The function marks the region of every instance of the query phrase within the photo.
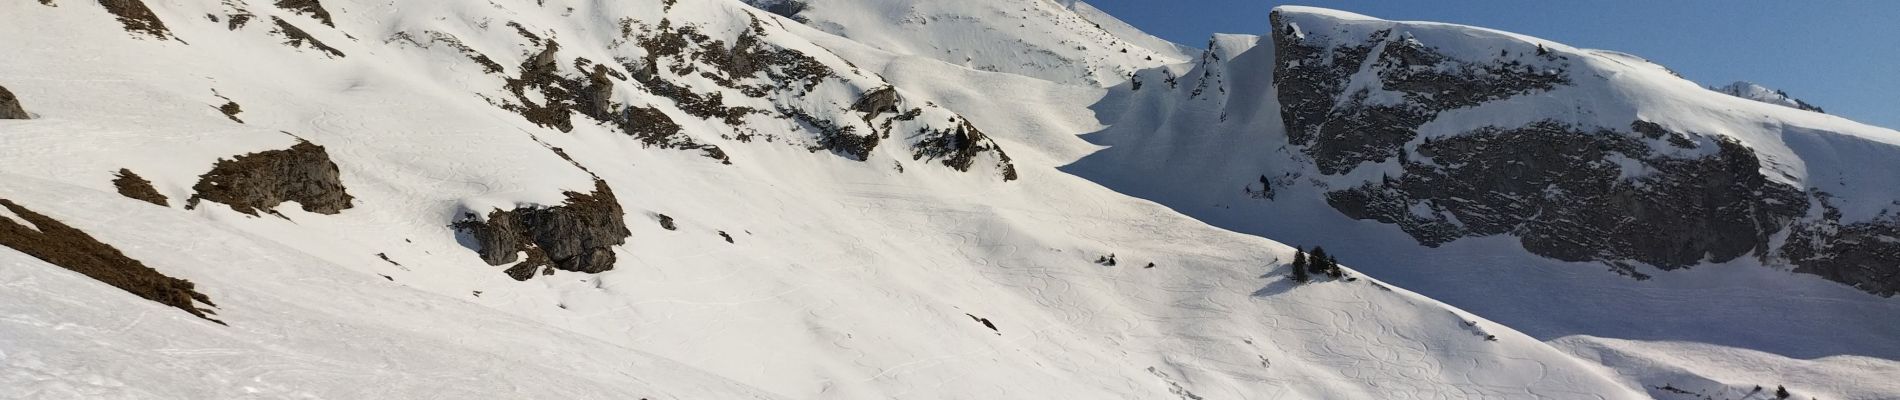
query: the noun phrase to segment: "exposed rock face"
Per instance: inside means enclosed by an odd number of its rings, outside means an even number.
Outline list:
[[[1329,193],[1328,202],[1348,216],[1396,224],[1424,244],[1434,246],[1464,237],[1510,234],[1519,237],[1524,247],[1533,253],[1565,261],[1636,260],[1667,269],[1686,267],[1705,261],[1725,262],[1751,253],[1768,254],[1771,236],[1807,211],[1805,196],[1798,188],[1769,181],[1759,173],[1760,164],[1753,151],[1735,142],[1719,141],[1717,154],[1701,158],[1675,158],[1657,154],[1635,133],[1604,130],[1590,131],[1548,121],[1512,129],[1488,128],[1419,145],[1418,160],[1405,160],[1403,175],[1356,188]],[[1640,163],[1649,173],[1625,172],[1619,158]]]
[[[115,248],[99,241],[86,233],[5,199],[0,199],[0,206],[19,219],[0,216],[0,246],[8,247],[47,262],[81,274],[151,301],[179,309],[201,318],[223,324],[209,317],[214,311],[198,308],[197,303],[216,307],[207,295],[197,292],[192,282],[167,276],[125,255]]]
[[[277,7],[300,14],[308,15],[320,21],[327,26],[335,27],[334,23],[328,11],[321,5],[319,0],[278,0],[275,4]]]
[[[627,75],[604,64],[598,64],[584,58],[574,58],[572,64],[576,71],[588,71],[583,77],[569,77],[561,72],[560,44],[552,40],[544,39],[524,29],[519,33],[532,42],[541,43],[544,47],[520,66],[519,76],[507,79],[505,88],[513,95],[512,101],[502,102],[500,106],[521,115],[530,122],[569,133],[574,127],[572,115],[577,113],[615,128],[637,139],[645,146],[669,149],[697,149],[705,156],[727,164],[731,163],[725,152],[715,145],[702,144],[683,134],[682,128],[663,112],[653,107],[636,107],[613,101],[618,83],[630,79]],[[750,110],[734,112],[721,106],[718,98],[704,99],[694,98],[702,108],[689,107],[683,100],[682,109],[690,113],[696,110],[719,115],[734,124]],[[681,95],[684,88],[670,87],[677,91],[659,94]],[[466,53],[473,53],[465,46],[459,46]],[[485,55],[476,61],[486,60]]]
[[[286,38],[285,45],[300,48],[308,48],[319,51],[332,58],[344,58],[345,54],[315,38],[306,32],[281,18],[273,16],[272,19],[275,26],[273,33]]]
[[[496,74],[503,72],[503,67],[486,55],[468,46],[455,36],[442,32],[429,30],[421,32],[429,38],[426,40],[420,39],[409,31],[395,33],[385,43],[391,43],[399,41],[406,42],[421,48],[428,48],[438,44],[445,45],[456,50],[471,61],[480,65],[485,73]]]
[[[935,131],[927,129],[921,132],[926,137],[914,147],[913,160],[941,160],[942,164],[961,172],[968,172],[981,152],[994,151],[998,156],[998,169],[1001,170],[1005,181],[1017,180],[1017,174],[1009,156],[983,133],[964,119],[959,125],[952,129]]]
[[[771,13],[785,17],[803,23],[809,23],[808,19],[798,15],[811,7],[805,0],[748,0],[747,3]]]
[[[517,280],[526,281],[537,274],[552,275],[555,269],[575,272],[598,273],[613,269],[616,258],[611,247],[622,244],[632,234],[625,224],[624,213],[612,191],[604,182],[596,180],[594,193],[567,192],[567,199],[562,205],[547,207],[529,207],[491,211],[485,220],[478,215],[469,214],[451,226],[471,236],[479,247],[477,251],[485,262],[497,266],[516,263],[504,272]],[[520,260],[520,253],[526,253],[526,260]]]
[[[1628,261],[1673,269],[1753,255],[1771,263],[1786,259],[1800,272],[1815,274],[1885,296],[1900,293],[1900,218],[1888,214],[1871,221],[1844,223],[1825,195],[1768,179],[1754,150],[1731,139],[1678,132],[1655,122],[1637,120],[1624,127],[1579,126],[1550,119],[1518,126],[1494,126],[1419,139],[1419,128],[1449,111],[1547,91],[1572,83],[1570,56],[1543,47],[1507,48],[1477,60],[1455,59],[1398,29],[1358,33],[1330,30],[1307,32],[1277,13],[1273,16],[1276,57],[1275,81],[1290,142],[1305,152],[1323,175],[1344,175],[1365,164],[1397,162],[1398,175],[1327,193],[1327,203],[1347,216],[1394,224],[1426,247],[1468,237],[1512,234],[1532,254],[1567,261],[1600,261],[1640,278]],[[1825,207],[1822,219],[1809,218],[1812,203]]]
[[[1825,113],[1825,110],[1820,107],[1791,96],[1784,91],[1773,89],[1749,82],[1739,81],[1723,86],[1709,88],[1712,90],[1738,97],[1765,103],[1820,113]]]
[[[100,4],[109,12],[116,16],[128,32],[147,35],[160,39],[170,38],[171,34],[163,22],[140,0],[99,0]]]
[[[1322,174],[1342,174],[1365,162],[1382,162],[1398,156],[1404,144],[1416,137],[1416,129],[1443,112],[1516,96],[1546,91],[1569,82],[1561,67],[1563,60],[1550,54],[1520,54],[1510,58],[1479,63],[1453,59],[1408,36],[1388,30],[1377,31],[1364,38],[1310,37],[1275,13],[1273,18],[1276,57],[1276,85],[1289,138],[1315,159]],[[1397,92],[1405,101],[1396,104],[1374,101],[1372,90],[1363,87],[1348,93],[1352,77],[1369,70],[1386,91]],[[1537,68],[1525,63],[1537,59],[1560,67]]]
[[[717,160],[724,164],[731,164],[730,159],[722,149],[717,146],[709,144],[701,144],[684,134],[681,126],[659,109],[651,107],[625,107],[617,118],[623,131],[641,141],[644,146],[672,149],[699,149],[705,157]]]
[[[348,194],[340,179],[339,167],[331,161],[324,147],[305,142],[301,142],[289,149],[267,151],[238,156],[229,160],[219,160],[210,172],[204,174],[193,188],[196,194],[187,201],[187,209],[195,208],[201,199],[224,204],[239,212],[255,216],[259,210],[274,214],[273,208],[287,201],[295,201],[306,211],[321,214],[335,214],[352,207],[353,197]]]
[[[11,92],[4,87],[0,85],[0,119],[28,119],[32,116],[26,112],[18,98]]]
[[[864,95],[852,106],[852,110],[866,114],[865,118],[869,120],[884,113],[898,113],[900,110],[898,106],[900,99],[894,87],[887,86],[869,92]]]
[[[506,107],[520,114],[529,121],[538,125],[567,132],[572,131],[571,113],[581,90],[581,83],[563,78],[558,72],[558,55],[560,44],[548,40],[545,49],[521,63],[519,77],[508,79],[505,88],[515,96],[517,102]],[[539,91],[545,100],[538,102],[532,101],[529,90]]]
[[[685,116],[723,123],[734,130],[727,138],[747,143],[759,140],[799,145],[813,152],[825,152],[856,161],[870,161],[877,149],[898,134],[918,158],[946,158],[946,165],[967,171],[985,151],[996,150],[997,163],[1008,178],[1014,178],[1014,168],[993,141],[963,124],[960,117],[941,119],[954,114],[933,105],[906,105],[895,89],[841,60],[827,64],[820,54],[779,46],[769,39],[774,32],[754,14],[747,28],[730,39],[716,39],[692,25],[680,25],[664,18],[653,26],[623,19],[621,41],[646,49],[645,57],[615,59],[639,89],[672,101]],[[620,127],[647,145],[689,149],[698,146],[678,133],[678,125],[668,114],[652,107],[630,107],[589,100],[612,96],[614,80],[602,79],[596,65],[576,59],[574,72],[594,71],[584,78],[560,78],[571,82],[543,97],[552,99],[576,97],[574,112],[608,114],[600,120]],[[876,82],[847,108],[790,101],[813,95],[821,85],[836,84],[862,88]],[[786,138],[752,124],[792,122],[792,130],[810,136]],[[723,151],[703,145],[708,156],[723,159]],[[926,109],[937,114],[925,121]]]
[[[872,151],[880,144],[881,136],[875,132],[859,134],[855,126],[842,126],[828,119],[821,118],[798,109],[785,109],[780,112],[800,124],[804,128],[814,131],[817,138],[816,145],[807,148],[812,151],[828,150],[856,161],[867,161]]]
[[[137,175],[128,169],[121,169],[116,175],[113,183],[119,193],[126,197],[147,202],[164,207],[168,207],[168,199],[154,188],[149,181]]]
[[[1893,296],[1900,293],[1900,215],[1885,213],[1869,221],[1854,223],[1841,223],[1841,211],[1831,203],[1829,195],[1817,193],[1816,197],[1823,208],[1821,220],[1795,225],[1783,248],[1783,255],[1796,266],[1797,272],[1814,274],[1882,296]]]

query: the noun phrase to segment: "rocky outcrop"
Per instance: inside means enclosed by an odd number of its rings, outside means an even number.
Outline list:
[[[717,160],[724,164],[731,164],[730,159],[722,149],[715,145],[701,144],[684,134],[683,128],[664,112],[655,107],[623,107],[615,118],[622,131],[639,141],[643,146],[667,149],[696,149],[701,151],[703,156]]]
[[[158,17],[155,13],[140,0],[99,0],[100,4],[120,21],[126,31],[136,34],[141,34],[160,39],[167,39],[172,36],[165,24]]]
[[[1733,96],[1765,103],[1825,114],[1825,110],[1820,107],[1791,96],[1784,91],[1770,88],[1746,81],[1738,81],[1725,86],[1713,87],[1708,89]]]
[[[534,124],[570,133],[573,128],[571,115],[583,86],[580,82],[562,77],[558,71],[558,53],[561,47],[557,42],[547,41],[545,46],[540,52],[524,61],[519,68],[519,76],[507,79],[505,87],[515,98],[515,102],[503,106],[521,115]],[[539,91],[543,100],[536,102],[530,94],[530,90]]]
[[[576,79],[560,72],[560,45],[555,41],[541,38],[524,30],[521,34],[545,46],[536,55],[521,63],[519,76],[506,79],[505,88],[513,97],[512,101],[501,102],[501,106],[540,126],[570,132],[574,129],[573,114],[579,114],[619,130],[633,137],[647,147],[699,150],[705,156],[727,164],[731,163],[726,153],[717,146],[698,142],[684,134],[682,127],[657,108],[624,105],[614,101],[617,83],[630,79],[626,74],[583,58],[573,59],[573,68],[588,73]],[[697,109],[721,115],[733,122],[750,111],[746,109],[732,115],[722,106],[715,106],[716,110]],[[695,111],[682,102],[682,108],[690,112]],[[710,102],[716,104],[721,101],[714,97]]]
[[[831,120],[816,116],[802,110],[788,108],[780,111],[784,115],[799,124],[800,128],[814,132],[816,144],[807,148],[814,152],[825,150],[858,161],[868,161],[871,153],[879,144],[882,138],[877,132],[859,133],[856,126],[841,125]]]
[[[1590,130],[1548,121],[1517,128],[1489,128],[1428,142],[1418,147],[1416,159],[1403,160],[1403,175],[1328,194],[1329,203],[1348,216],[1395,224],[1425,245],[1435,246],[1458,238],[1507,234],[1518,237],[1526,251],[1564,261],[1634,260],[1669,269],[1691,266],[1706,261],[1723,262],[1749,254],[1768,255],[1771,237],[1806,212],[1805,194],[1795,187],[1770,181],[1759,173],[1761,166],[1753,151],[1733,141],[1716,141],[1716,154],[1699,158],[1678,158],[1655,153],[1637,132]],[[1624,171],[1630,162],[1640,164],[1642,171]]]
[[[499,266],[514,263],[504,272],[516,280],[525,281],[537,275],[551,275],[557,270],[590,273],[599,273],[613,269],[616,259],[611,247],[625,243],[631,233],[625,224],[624,212],[610,188],[602,181],[597,180],[593,193],[566,192],[567,199],[562,205],[523,207],[510,210],[493,210],[485,217],[471,213],[451,226],[472,238],[482,259],[491,265]]]
[[[1795,272],[1815,274],[1834,281],[1841,282],[1871,293],[1890,297],[1900,293],[1900,216],[1886,211],[1868,221],[1853,223],[1841,223],[1842,214],[1826,193],[1817,193],[1816,197],[1823,210],[1820,220],[1795,225],[1783,248],[1782,255],[1795,265]]]
[[[865,114],[864,118],[868,121],[884,113],[900,113],[899,102],[901,100],[894,87],[886,86],[866,93],[850,108],[854,111]]]
[[[168,199],[154,188],[150,182],[127,169],[122,169],[116,173],[113,183],[119,194],[129,198],[147,202],[164,207],[168,207]]]
[[[496,62],[491,58],[467,45],[455,36],[442,32],[430,30],[421,32],[427,36],[427,40],[420,39],[409,31],[399,32],[391,36],[385,43],[406,42],[414,46],[422,48],[429,48],[438,44],[447,46],[455,50],[471,61],[479,65],[485,73],[496,74],[503,72],[503,66]]]
[[[307,142],[300,142],[288,149],[267,151],[238,156],[228,160],[219,160],[210,171],[203,175],[193,188],[196,193],[187,202],[187,209],[195,209],[201,200],[229,205],[235,211],[255,216],[260,211],[275,214],[274,208],[285,202],[292,201],[299,203],[304,211],[321,214],[335,214],[352,207],[352,197],[341,182],[339,169],[323,147]]]
[[[331,58],[344,58],[345,54],[315,38],[305,31],[286,21],[281,18],[273,16],[272,18],[275,28],[272,33],[285,38],[285,45],[296,48],[307,48],[318,51]]]
[[[226,103],[217,107],[221,114],[225,115],[229,119],[238,123],[245,123],[239,116],[243,111],[241,105],[226,98]]]
[[[299,14],[307,15],[313,17],[327,26],[335,27],[330,13],[321,5],[320,0],[279,0],[274,4],[278,7]]]
[[[27,113],[18,98],[11,92],[4,87],[0,85],[0,119],[30,119],[31,115]]]
[[[963,120],[953,128],[944,130],[934,130],[926,129],[920,133],[925,137],[914,147],[913,160],[939,160],[944,165],[961,172],[968,172],[982,152],[995,152],[998,159],[997,167],[1002,173],[1004,181],[1012,181],[1018,178],[1017,173],[1009,156],[987,136],[966,120]]]
[[[0,215],[0,246],[4,246],[160,304],[180,309],[197,317],[224,324],[208,315],[216,313],[211,310],[197,307],[200,303],[212,307],[216,307],[208,296],[197,291],[192,282],[167,276],[124,254],[112,246],[103,243],[86,233],[6,199],[0,199],[0,206],[12,216]]]
[[[1434,119],[1440,112],[1474,106],[1485,102],[1546,91],[1570,82],[1564,71],[1565,59],[1547,52],[1510,54],[1498,59],[1479,62],[1454,59],[1402,32],[1380,30],[1363,37],[1339,38],[1306,34],[1277,12],[1271,16],[1276,32],[1273,36],[1278,63],[1275,67],[1276,88],[1288,137],[1314,159],[1322,174],[1343,174],[1366,162],[1383,162],[1398,156],[1405,144],[1415,138],[1417,128]],[[1352,78],[1369,72],[1381,90],[1397,94],[1405,100],[1397,103],[1380,100],[1386,93],[1375,93],[1369,84],[1353,85]]]
[[[810,4],[805,0],[746,0],[747,3],[771,13],[802,23],[808,23],[809,19],[798,15],[810,8]]]
[[[1527,252],[1557,260],[1602,262],[1623,273],[1642,278],[1634,262],[1669,270],[1753,256],[1768,264],[1792,263],[1796,272],[1813,274],[1881,295],[1900,294],[1900,217],[1885,214],[1872,220],[1845,223],[1826,195],[1769,179],[1755,150],[1727,136],[1682,132],[1652,121],[1636,120],[1624,126],[1583,126],[1551,119],[1517,125],[1487,127],[1420,138],[1419,129],[1447,112],[1550,91],[1573,83],[1572,79],[1603,79],[1574,69],[1572,54],[1514,38],[1499,38],[1481,53],[1462,46],[1456,57],[1412,35],[1405,24],[1301,27],[1288,16],[1274,12],[1275,85],[1289,142],[1326,175],[1343,176],[1377,162],[1387,175],[1326,192],[1327,204],[1349,217],[1391,223],[1427,247],[1464,238],[1499,235],[1514,236]],[[1808,106],[1770,89],[1738,84],[1722,90],[1736,95],[1807,110]],[[1594,116],[1598,105],[1578,103],[1575,115]],[[1261,193],[1269,193],[1273,183],[1263,175]]]

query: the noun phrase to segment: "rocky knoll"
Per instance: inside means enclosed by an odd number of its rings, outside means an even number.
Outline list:
[[[187,200],[187,209],[197,208],[201,200],[224,204],[239,212],[256,216],[259,211],[275,214],[274,208],[285,202],[293,201],[299,203],[304,211],[321,214],[336,214],[351,207],[353,198],[342,184],[338,167],[323,147],[307,142],[300,142],[288,149],[259,152],[219,161],[192,188],[197,193]]]
[[[25,111],[18,98],[4,87],[0,87],[0,119],[28,119],[32,116]]]
[[[493,210],[485,217],[470,213],[451,226],[473,238],[477,251],[485,262],[497,266],[514,263],[505,272],[516,280],[525,281],[537,275],[551,275],[557,270],[590,273],[599,273],[613,269],[616,259],[611,247],[622,244],[632,234],[625,224],[625,213],[612,191],[604,182],[596,180],[596,187],[592,193],[566,192],[567,200],[561,205],[520,207],[509,210]]]

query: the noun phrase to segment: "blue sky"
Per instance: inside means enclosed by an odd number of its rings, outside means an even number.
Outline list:
[[[1084,0],[1157,36],[1199,48],[1211,33],[1260,33],[1267,29],[1267,12],[1275,5],[1296,4],[1339,9],[1386,19],[1438,21],[1481,26],[1530,35],[1580,47],[1615,50],[1639,55],[1664,65],[1705,86],[1747,80],[1778,89],[1826,109],[1829,113],[1880,126],[1900,128],[1900,0],[1809,0],[1805,1],[1717,0],[1516,1],[1494,0],[1432,1],[1414,0],[1315,0],[1295,2],[1260,0]]]

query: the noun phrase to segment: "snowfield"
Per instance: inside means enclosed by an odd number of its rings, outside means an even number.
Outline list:
[[[0,81],[35,119],[0,121],[0,198],[74,228],[167,276],[192,281],[221,325],[6,246],[0,246],[0,399],[195,399],[522,398],[649,399],[1681,399],[1661,386],[1721,397],[1758,385],[1826,399],[1896,398],[1900,388],[1878,379],[1900,368],[1900,303],[1799,274],[1726,265],[1663,274],[1640,284],[1605,271],[1532,257],[1485,239],[1428,250],[1390,228],[1325,211],[1315,189],[1291,189],[1272,207],[1258,207],[1237,188],[1269,168],[1290,167],[1272,94],[1271,41],[1248,35],[1222,35],[1196,56],[1087,6],[1047,0],[925,1],[815,1],[794,20],[737,0],[402,2],[322,0],[318,14],[288,1],[144,0],[166,34],[128,31],[125,20],[95,1],[0,3],[0,38],[0,69]],[[1858,166],[1889,155],[1900,135],[1833,117],[1720,95],[1682,81],[1697,92],[1652,100],[1668,115],[1708,115],[1707,104],[1738,110],[1720,127],[1774,158],[1776,171],[1799,183],[1856,182],[1842,199],[1893,198],[1900,179]],[[608,246],[612,270],[590,273],[529,266],[522,280],[477,252],[494,241],[459,224],[516,212],[564,221],[554,210],[604,209],[631,234]],[[206,195],[205,175],[305,143],[323,147],[349,207],[320,213],[294,195],[255,215]],[[1350,266],[1346,278],[1295,284],[1288,275],[1295,247],[1324,244]],[[1633,92],[1667,76],[1647,64],[1615,69],[1633,83],[1587,90]],[[129,198],[115,182],[122,168],[149,181],[161,204]],[[522,264],[563,253],[564,240],[523,245]],[[325,167],[293,164],[231,179],[241,184]],[[36,227],[30,218],[0,207],[0,226]],[[1824,132],[1782,140],[1771,123]],[[1469,34],[1469,28],[1420,24],[1418,33]],[[574,201],[576,194],[603,195],[612,207]],[[1347,17],[1300,8],[1313,19]],[[1507,110],[1548,107],[1536,99]],[[1129,91],[1130,73],[1149,89]]]

